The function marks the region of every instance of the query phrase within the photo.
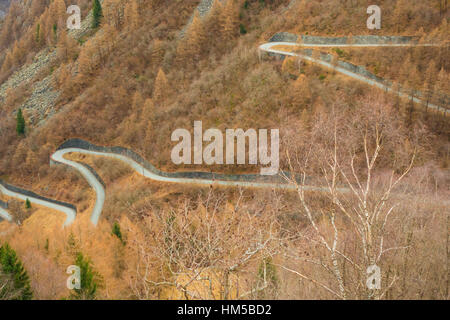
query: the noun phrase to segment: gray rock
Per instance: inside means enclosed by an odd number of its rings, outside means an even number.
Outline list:
[[[286,32],[281,32],[274,34],[269,40],[269,42],[297,42],[298,36],[298,35]]]
[[[5,202],[0,200],[0,207],[4,209],[8,209],[8,202]]]
[[[201,0],[199,4],[196,9],[196,12],[198,12],[199,16],[202,17],[206,16],[210,11],[213,5],[214,1],[215,0]],[[195,13],[194,11],[194,13],[190,18],[188,22],[185,27],[181,30],[179,35],[181,39],[182,38],[183,38],[187,30],[191,24],[193,20]],[[222,1],[224,0],[220,0],[218,1]]]
[[[27,85],[32,86],[32,93],[24,103],[19,107],[30,111],[30,121],[32,124],[41,123],[48,117],[56,113],[54,109],[55,103],[60,93],[55,91],[52,86],[52,74],[39,81],[35,82],[35,79],[39,72],[50,65],[56,58],[56,50],[51,50],[47,48],[39,52],[35,57],[32,63],[23,66],[9,77],[0,87],[0,102],[6,98],[6,91],[10,88],[16,88],[21,85]],[[85,36],[91,31],[92,17],[92,11],[90,11],[86,17],[82,20],[80,29],[70,30],[67,34],[78,40]]]

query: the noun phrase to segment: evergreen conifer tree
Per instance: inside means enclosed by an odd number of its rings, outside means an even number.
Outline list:
[[[18,135],[24,135],[25,133],[25,120],[23,116],[22,111],[20,108],[17,113],[16,120],[16,130]]]
[[[36,32],[35,39],[38,44],[40,41],[40,24],[38,23],[36,27]]]
[[[95,28],[99,27],[101,18],[103,16],[102,9],[101,5],[99,0],[94,0],[93,5],[93,18],[92,27]]]
[[[116,222],[115,221],[112,229],[112,234],[116,236],[117,236],[118,240],[119,238],[121,242],[124,243],[122,233],[120,227],[120,225]]]
[[[100,275],[93,269],[91,261],[83,256],[83,254],[79,252],[76,258],[75,265],[80,268],[80,275],[81,289],[74,289],[70,296],[70,299],[77,300],[92,300],[96,299],[97,292],[98,286],[99,288]]]
[[[29,199],[27,197],[25,204],[26,209],[30,209],[31,207],[31,203]]]
[[[0,268],[2,273],[6,275],[10,275],[14,283],[14,287],[19,293],[17,296],[17,300],[31,300],[32,296],[32,292],[29,278],[27,273],[23,266],[22,262],[18,258],[15,251],[6,243],[0,247]],[[4,289],[0,288],[0,296],[4,294],[2,290]]]

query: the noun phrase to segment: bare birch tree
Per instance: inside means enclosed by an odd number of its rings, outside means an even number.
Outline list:
[[[383,148],[383,142],[388,138],[382,122],[365,122],[363,118],[359,129],[342,130],[344,120],[334,117],[333,121],[329,123],[330,147],[322,149],[313,145],[302,158],[290,155],[288,150],[286,158],[291,172],[301,172],[296,178],[284,176],[288,181],[295,186],[301,210],[309,226],[290,236],[291,247],[284,254],[287,262],[279,266],[283,269],[314,284],[335,298],[344,299],[382,299],[387,291],[396,283],[396,277],[375,289],[368,284],[371,269],[382,267],[386,254],[408,248],[404,245],[398,245],[388,231],[388,226],[396,213],[396,208],[399,203],[395,190],[412,168],[415,157],[415,151],[401,171],[393,169],[385,179],[376,171]],[[314,204],[313,198],[307,195],[307,174],[306,169],[312,161],[320,163],[318,168],[322,174],[328,196],[320,206]],[[298,261],[319,268],[322,272],[307,267],[300,271],[289,267],[289,261]],[[302,244],[310,247],[301,255],[297,253]],[[349,136],[349,132],[360,132],[356,137]]]

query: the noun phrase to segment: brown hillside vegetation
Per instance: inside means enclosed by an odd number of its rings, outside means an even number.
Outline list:
[[[373,88],[335,72],[291,58],[260,57],[257,47],[279,31],[321,36],[378,35],[411,35],[427,42],[439,43],[440,47],[322,50],[360,66],[412,92],[422,91],[426,101],[449,109],[450,52],[448,48],[449,14],[440,1],[380,0],[376,2],[383,10],[382,30],[367,30],[367,1],[215,0],[209,13],[202,16],[195,10],[200,1],[152,0],[103,0],[101,25],[76,41],[65,29],[67,0],[13,2],[0,32],[0,80],[3,84],[18,70],[33,63],[44,49],[57,55],[25,84],[7,89],[0,105],[0,178],[42,195],[77,205],[77,218],[73,225],[62,228],[64,215],[38,205],[27,213],[23,203],[0,195],[0,200],[10,200],[15,220],[21,224],[0,222],[0,244],[7,241],[17,252],[29,275],[35,299],[57,299],[68,297],[66,268],[74,263],[78,252],[89,258],[100,277],[97,299],[448,299],[448,201],[450,194],[450,119],[409,100]],[[99,145],[128,147],[160,169],[173,172],[189,170],[228,173],[258,173],[259,165],[173,165],[171,133],[179,127],[192,131],[194,121],[202,120],[204,128],[280,129],[280,169],[292,171],[305,178],[304,183],[327,187],[327,192],[305,192],[300,181],[294,191],[190,185],[157,182],[144,178],[122,162],[102,157],[71,154],[65,157],[92,166],[106,185],[105,205],[97,228],[89,220],[96,194],[78,172],[63,166],[49,166],[49,157],[63,141],[78,137]],[[50,111],[39,121],[30,121],[39,109],[23,105],[32,95],[32,85],[50,76],[52,86],[59,94]],[[366,290],[366,268],[375,264],[382,269],[382,290]],[[21,107],[26,123],[24,135],[16,133],[16,114]],[[91,0],[78,1],[84,20],[92,6]],[[119,224],[122,238],[111,232],[114,224]]]

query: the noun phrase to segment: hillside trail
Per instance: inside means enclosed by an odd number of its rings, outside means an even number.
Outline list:
[[[226,180],[216,180],[200,178],[186,178],[168,177],[156,171],[149,170],[131,158],[124,155],[108,152],[103,152],[88,150],[81,148],[66,148],[57,150],[51,157],[52,161],[69,166],[78,171],[86,180],[96,193],[96,201],[91,216],[91,220],[92,224],[97,225],[101,215],[105,200],[105,188],[94,173],[81,164],[64,158],[64,154],[75,153],[113,158],[123,162],[129,166],[136,172],[145,177],[155,181],[209,186],[214,185],[232,187],[284,189],[295,190],[297,186],[287,183],[270,183],[258,182],[257,179],[245,181],[232,175]],[[350,71],[332,64],[328,62],[295,52],[273,49],[277,46],[306,47],[403,47],[414,46],[414,44],[334,44],[301,44],[293,42],[268,42],[259,46],[259,49],[264,52],[286,56],[295,56],[334,70],[352,78],[387,91],[388,92],[394,90],[384,84],[362,76]],[[40,199],[29,197],[19,193],[14,193],[6,189],[0,185],[0,191],[9,196],[18,198],[24,200],[28,198],[30,201],[66,213],[67,219],[64,225],[70,225],[75,219],[76,211],[66,207]],[[323,191],[329,191],[327,187],[305,186],[304,188],[308,190]],[[430,104],[428,108],[438,110],[443,109],[438,106]],[[413,101],[417,103],[422,103],[420,99],[413,97]],[[404,97],[412,98],[408,94],[400,93]],[[8,217],[7,213],[3,208],[3,216]],[[416,44],[416,45],[431,46],[431,45]],[[450,110],[445,110],[446,115]]]
[[[10,214],[4,209],[0,207],[0,219],[1,218],[5,219],[6,221],[10,221],[11,223],[12,219],[12,218]],[[0,220],[1,223],[1,219]]]
[[[133,159],[124,155],[108,152],[103,152],[88,150],[81,148],[64,148],[56,151],[51,157],[51,162],[66,165],[78,171],[86,180],[96,193],[96,201],[91,214],[91,223],[97,226],[105,201],[105,187],[98,178],[96,173],[79,163],[64,158],[64,154],[77,153],[118,159],[128,165],[141,175],[155,181],[171,183],[178,183],[208,186],[214,185],[232,187],[259,188],[272,188],[295,190],[297,186],[287,183],[270,183],[258,182],[257,179],[244,181],[234,175],[229,175],[226,180],[198,178],[184,178],[170,177],[158,170],[149,170]],[[434,45],[396,43],[384,44],[338,44],[334,43],[308,44],[301,44],[294,42],[285,42],[281,41],[265,43],[259,46],[259,51],[284,56],[294,56],[333,70],[372,86],[382,89],[388,92],[394,91],[392,88],[378,81],[373,80],[319,59],[298,53],[273,48],[277,46],[328,48],[335,47],[357,47],[361,48],[378,47],[399,47],[422,46],[432,46]],[[38,53],[34,62],[21,68],[16,72],[4,83],[0,87],[0,100],[4,100],[7,88],[14,88],[33,78],[44,68],[49,66],[56,56],[56,52],[45,49]],[[76,218],[76,209],[72,206],[58,204],[53,200],[42,197],[33,197],[19,190],[13,191],[9,190],[0,184],[0,191],[6,195],[23,200],[29,199],[31,203],[35,203],[65,213],[67,217],[64,226],[70,225]],[[53,91],[50,79],[51,75],[34,84],[32,97],[25,103],[30,102],[39,104],[46,97],[43,110],[47,112],[48,107],[57,97],[58,93]],[[71,30],[70,35],[76,39],[80,39],[91,30],[90,26],[92,21],[92,10],[82,22],[82,28],[78,30]],[[205,16],[211,10],[213,0],[201,0],[197,9],[199,16]],[[0,208],[0,217],[10,221],[11,216],[6,209]],[[327,187],[305,186],[306,190],[329,191]],[[400,96],[410,98],[417,103],[423,103],[420,99],[401,92]],[[439,106],[429,104],[429,109],[443,111]],[[181,37],[192,20],[193,15],[181,33]],[[445,116],[450,110],[444,110]],[[343,193],[349,190],[341,189]],[[296,1],[292,0],[290,6]],[[53,99],[47,99],[50,95]]]
[[[407,98],[418,104],[424,104],[424,101],[417,97],[421,95],[419,92],[416,97],[402,91],[399,92],[391,86],[385,83],[389,83],[384,79],[377,81],[361,75],[339,66],[337,66],[332,63],[310,56],[301,53],[290,51],[286,51],[276,47],[292,47],[293,49],[298,48],[335,48],[344,47],[365,48],[388,47],[418,47],[416,46],[431,47],[438,46],[440,45],[428,44],[414,44],[396,43],[382,44],[378,43],[366,44],[337,44],[333,43],[325,44],[305,44],[294,42],[270,42],[260,45],[259,48],[260,52],[264,52],[279,55],[286,57],[296,57],[317,64],[321,66],[335,71],[362,82],[374,87],[381,89],[387,92],[397,93],[400,97]],[[450,115],[450,109],[429,103],[427,105],[429,110],[443,113],[445,116]]]

